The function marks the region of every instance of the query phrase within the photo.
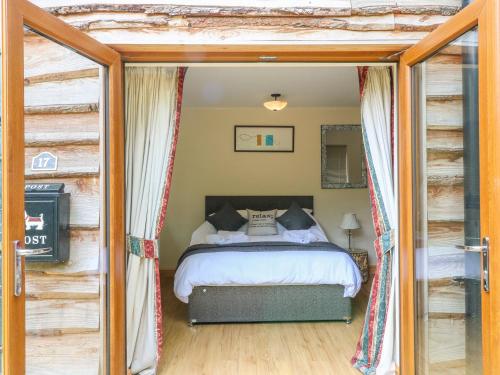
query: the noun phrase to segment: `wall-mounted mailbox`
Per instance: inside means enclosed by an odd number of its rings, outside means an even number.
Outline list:
[[[31,256],[27,256],[26,260],[32,262],[66,262],[69,258],[70,249],[69,236],[70,194],[64,192],[64,184],[46,183],[27,183],[25,187],[25,247],[29,249],[44,248],[50,247],[52,249],[49,253]]]

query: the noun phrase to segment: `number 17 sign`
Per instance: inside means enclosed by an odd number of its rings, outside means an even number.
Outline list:
[[[36,171],[36,170],[41,171],[53,171],[57,170],[57,164],[58,158],[51,153],[46,151],[39,154],[33,157],[32,160],[31,170]]]

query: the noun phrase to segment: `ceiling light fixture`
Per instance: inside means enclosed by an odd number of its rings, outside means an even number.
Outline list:
[[[270,94],[272,95],[270,96],[274,98],[274,100],[264,102],[263,104],[266,109],[273,111],[279,111],[283,109],[287,106],[288,102],[284,100],[280,100],[281,94]]]

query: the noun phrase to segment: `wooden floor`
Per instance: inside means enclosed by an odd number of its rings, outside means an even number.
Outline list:
[[[173,279],[163,274],[161,280],[163,298],[164,328],[164,346],[158,374],[163,375],[245,375],[250,374],[261,375],[273,375],[277,374],[290,375],[298,374],[303,375],[337,375],[360,374],[350,365],[350,359],[354,353],[357,340],[361,331],[368,294],[365,286],[354,301],[354,315],[352,324],[348,325],[343,322],[235,324],[221,324],[188,326],[186,305],[177,300],[173,294]]]

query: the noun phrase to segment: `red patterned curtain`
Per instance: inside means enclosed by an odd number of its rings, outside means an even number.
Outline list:
[[[129,253],[127,269],[127,365],[133,374],[154,374],[161,354],[163,339],[158,239],[164,224],[170,190],[180,123],[183,87],[186,68],[146,67],[127,67],[125,85],[126,109],[126,192],[127,242]]]
[[[394,101],[394,95],[391,68],[387,67],[362,67],[358,69],[360,86],[363,140],[365,149],[368,173],[368,182],[374,227],[377,238],[374,243],[377,260],[377,265],[371,289],[363,328],[357,346],[356,352],[352,359],[352,365],[365,374],[372,374],[376,372],[389,373],[393,360],[393,350],[395,325],[394,316],[395,309],[393,267],[393,258],[395,250],[394,241],[394,230],[396,223],[396,200],[394,195],[393,178]]]

